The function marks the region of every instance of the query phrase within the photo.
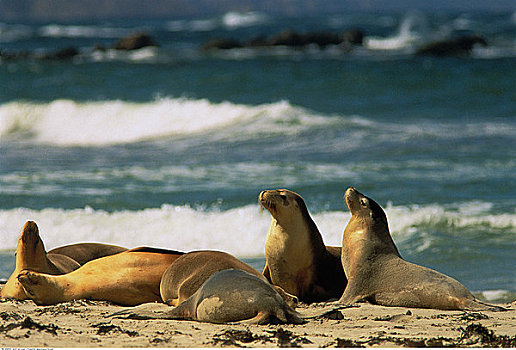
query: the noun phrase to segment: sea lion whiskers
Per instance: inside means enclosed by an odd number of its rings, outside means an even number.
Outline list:
[[[265,190],[261,192],[259,196],[260,212],[263,212],[263,208],[267,209],[271,213],[276,211],[276,204],[272,199],[270,195],[270,191]]]

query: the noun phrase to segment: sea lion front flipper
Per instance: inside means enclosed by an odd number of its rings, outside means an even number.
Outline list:
[[[348,283],[341,297],[338,301],[337,303],[340,304],[347,305],[351,305],[356,302],[365,298],[366,298],[366,296],[359,293],[360,290],[354,282],[354,279],[350,278],[349,277],[348,282]]]

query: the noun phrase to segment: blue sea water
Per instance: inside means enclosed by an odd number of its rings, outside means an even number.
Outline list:
[[[287,188],[301,193],[327,244],[338,245],[350,215],[342,199],[346,188],[352,185],[378,202],[386,211],[393,237],[404,259],[447,273],[487,299],[514,300],[516,288],[516,13],[459,13],[433,14],[413,12],[395,14],[336,14],[302,18],[276,17],[260,13],[231,14],[210,18],[114,21],[83,23],[0,23],[0,49],[6,52],[46,52],[73,45],[82,53],[72,60],[5,59],[0,62],[0,278],[7,278],[15,265],[13,255],[20,229],[26,220],[36,220],[47,248],[82,241],[106,242],[131,247],[146,245],[180,250],[217,249],[230,252],[260,268],[264,262],[264,242],[271,216],[260,212],[256,197],[262,189]],[[366,33],[364,45],[349,52],[338,47],[291,49],[239,49],[203,53],[198,47],[214,37],[248,39],[258,35],[270,35],[289,28],[299,32],[327,30],[337,32],[358,27]],[[475,47],[470,57],[424,57],[413,55],[416,48],[432,40],[473,33],[484,35],[490,46]],[[108,48],[122,36],[138,31],[147,31],[161,46],[128,52],[92,50],[98,44]]]

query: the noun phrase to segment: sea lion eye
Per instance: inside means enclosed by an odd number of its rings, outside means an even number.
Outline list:
[[[364,208],[367,207],[367,199],[363,198],[360,200],[360,203]]]

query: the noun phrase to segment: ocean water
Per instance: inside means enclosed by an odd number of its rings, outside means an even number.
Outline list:
[[[516,295],[516,13],[452,13],[434,14],[410,12],[395,14],[339,14],[301,18],[276,17],[260,13],[232,13],[210,18],[116,21],[81,23],[0,23],[0,49],[9,52],[29,51],[36,54],[74,45],[82,53],[72,60],[4,59],[0,63],[0,278],[7,278],[14,267],[14,250],[24,221],[36,220],[47,249],[75,242],[105,242],[131,247],[146,245],[180,250],[217,249],[229,252],[260,268],[264,265],[264,243],[271,215],[261,212],[256,198],[263,189],[288,188],[302,195],[327,245],[339,245],[350,215],[342,198],[347,187],[353,186],[377,201],[386,211],[393,238],[404,258],[450,275],[487,300],[512,301]],[[359,27],[366,33],[364,45],[349,52],[338,47],[293,49],[239,49],[205,53],[198,47],[215,36],[244,40],[260,35],[270,35],[289,28],[301,32],[329,30],[336,32]],[[479,32],[491,45],[474,49],[470,57],[419,57],[413,51],[422,44],[442,38]],[[108,48],[122,36],[138,31],[147,31],[161,46],[129,52],[92,50],[98,44]]]

